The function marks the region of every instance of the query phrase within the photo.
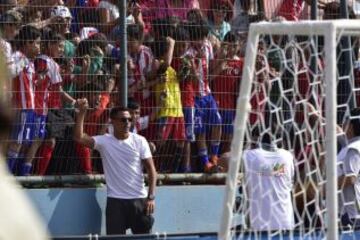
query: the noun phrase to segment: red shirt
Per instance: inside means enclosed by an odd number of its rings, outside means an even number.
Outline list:
[[[106,114],[104,114],[110,101],[110,97],[109,93],[102,93],[101,95],[100,102],[99,106],[91,111],[90,110],[86,116],[84,127],[84,131],[90,136],[94,136],[97,135],[99,130],[99,126],[103,125],[103,124],[107,123],[107,118]]]
[[[14,53],[14,62],[17,69],[18,74],[14,79],[12,88],[14,93],[13,98],[14,105],[19,109],[34,109],[35,105],[34,81],[35,71],[33,63],[22,53],[18,51]]]
[[[304,2],[304,0],[283,0],[283,2],[280,7],[278,13],[278,15],[286,18],[286,20],[293,21],[298,21],[300,17],[303,10]]]
[[[183,108],[190,107],[194,107],[195,105],[195,95],[193,83],[191,80],[180,80],[181,98]],[[175,70],[178,74],[180,70],[182,62],[181,58],[174,58],[172,61],[171,65]]]
[[[15,106],[19,109],[34,109],[35,107],[34,81],[34,77],[35,73],[32,64],[27,66],[26,66],[14,80],[13,88],[14,90],[14,99],[13,99]]]
[[[61,83],[62,79],[60,73],[60,69],[57,63],[51,58],[45,55],[41,55],[39,58],[43,60],[41,68],[47,69],[47,73],[46,73],[41,80],[39,74],[36,74],[35,89],[35,112],[40,115],[47,115],[48,108],[50,103],[54,105],[50,106],[60,108],[61,106],[61,96],[57,97],[60,104],[53,104],[54,102],[53,100],[51,103],[49,97],[54,97],[54,95],[50,96],[49,91],[52,85],[56,85]]]
[[[236,109],[236,102],[238,94],[240,81],[241,79],[243,64],[243,59],[238,60],[227,60],[225,68],[220,75],[213,79],[212,86],[212,91],[213,95],[217,102],[219,109]]]

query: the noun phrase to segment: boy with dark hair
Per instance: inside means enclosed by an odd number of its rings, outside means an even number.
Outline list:
[[[156,83],[154,88],[155,92],[156,106],[154,114],[157,121],[159,137],[158,148],[160,149],[169,138],[171,135],[176,144],[175,157],[173,166],[170,168],[174,172],[178,172],[182,169],[182,155],[184,146],[185,134],[185,128],[181,102],[181,97],[179,81],[175,70],[170,65],[172,60],[175,43],[175,41],[169,37],[165,38],[163,37],[153,44],[152,48],[154,55],[159,63],[157,70],[157,74]]]
[[[142,115],[148,115],[151,111],[153,104],[152,98],[149,89],[146,85],[149,78],[152,73],[152,67],[154,58],[150,48],[146,47],[143,43],[143,28],[139,25],[133,24],[128,26],[128,55],[129,60],[134,64],[134,68],[133,73],[134,81],[132,85],[136,86],[134,97],[137,101],[142,103]]]
[[[26,156],[21,173],[21,175],[30,175],[33,160],[39,148],[45,139],[47,139],[40,153],[39,172],[41,175],[45,174],[48,163],[52,155],[56,142],[54,132],[63,130],[58,126],[62,125],[66,126],[69,122],[69,117],[63,116],[60,122],[54,121],[54,115],[58,115],[58,111],[62,106],[61,102],[63,100],[74,105],[76,101],[62,89],[62,79],[59,65],[53,60],[62,56],[64,52],[64,42],[65,40],[60,34],[50,31],[43,34],[43,52],[44,54],[37,57],[35,63],[35,67],[37,78],[35,84],[36,98],[36,114],[35,118],[36,122],[35,140],[31,146]]]
[[[13,101],[16,112],[15,127],[12,131],[11,138],[13,141],[9,144],[9,148],[7,154],[8,165],[11,172],[15,174],[18,159],[24,157],[19,155],[22,153],[26,153],[28,145],[31,144],[34,132],[35,100],[34,80],[35,72],[33,63],[33,59],[40,53],[40,32],[35,27],[29,26],[24,26],[19,32],[15,39],[18,49],[13,56],[15,64],[15,70],[16,76],[13,81]]]
[[[87,135],[92,136],[99,134],[101,130],[101,126],[107,122],[107,116],[105,116],[107,111],[107,107],[110,102],[110,93],[105,91],[104,87],[94,83],[89,83],[78,91],[79,98],[84,98],[88,99],[89,107],[88,111],[85,118],[84,127],[84,131]],[[87,174],[91,174],[93,172],[91,156],[91,149],[76,143],[75,147],[78,158],[79,156],[81,166],[83,171]]]
[[[197,139],[198,153],[201,161],[204,167],[204,172],[215,172],[221,170],[217,167],[218,161],[218,155],[220,146],[221,132],[221,119],[216,102],[211,93],[209,82],[209,65],[213,58],[212,48],[207,39],[208,31],[204,24],[198,25],[190,25],[188,28],[191,42],[191,46],[186,55],[191,59],[192,64],[195,68],[194,84],[195,98],[195,132]],[[208,154],[206,138],[210,134],[210,160]]]
[[[150,116],[142,116],[141,118],[141,107],[139,103],[135,100],[131,98],[129,99],[128,100],[128,108],[133,120],[132,123],[131,132],[138,133],[141,131],[145,130],[149,126]]]
[[[178,26],[174,33],[175,44],[174,51],[174,56],[171,65],[177,73],[180,84],[181,96],[181,101],[183,109],[184,118],[185,124],[185,130],[186,140],[184,144],[184,163],[185,161],[183,172],[191,172],[191,142],[195,141],[194,125],[195,105],[194,79],[191,76],[195,75],[196,70],[191,63],[191,59],[185,55],[189,47],[189,41],[190,39],[188,30],[183,26]]]
[[[243,59],[238,56],[239,49],[240,45],[237,38],[233,33],[230,32],[225,35],[224,40],[216,56],[214,68],[212,72],[212,79],[211,83],[214,96],[218,105],[220,114],[222,118],[222,132],[223,134],[222,153],[229,152],[234,129],[233,128],[233,123],[235,116],[236,104],[242,72],[243,64]]]

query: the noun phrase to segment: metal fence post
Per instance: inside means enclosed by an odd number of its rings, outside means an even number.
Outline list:
[[[127,2],[126,0],[123,0],[119,1],[119,7],[120,15],[119,19],[120,37],[120,76],[119,97],[119,103],[121,107],[127,107],[128,89],[128,83],[127,62],[127,29],[126,24]]]

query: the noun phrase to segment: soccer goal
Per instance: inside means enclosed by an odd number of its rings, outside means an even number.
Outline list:
[[[342,197],[342,190],[337,190],[337,168],[336,157],[345,137],[341,129],[351,110],[357,106],[359,92],[358,83],[358,64],[360,25],[358,21],[341,20],[333,21],[280,22],[272,23],[264,22],[251,25],[248,37],[245,61],[236,112],[234,138],[232,142],[223,213],[219,231],[219,239],[243,239],[249,237],[263,239],[273,236],[282,236],[300,239],[337,239],[341,222],[338,203]],[[350,225],[347,231],[353,231]],[[355,199],[351,204],[357,204]]]

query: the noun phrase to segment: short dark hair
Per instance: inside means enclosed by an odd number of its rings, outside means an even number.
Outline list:
[[[54,44],[65,41],[65,39],[62,35],[55,32],[51,30],[49,31],[43,31],[41,38],[43,45],[44,43],[45,48],[49,47],[49,44]]]
[[[352,125],[355,137],[356,136],[360,136],[360,108],[358,107],[359,108],[355,108],[350,111],[350,124]]]
[[[209,33],[209,29],[204,21],[199,23],[190,23],[186,26],[189,33],[190,40],[193,41],[203,40]]]
[[[89,96],[90,94],[94,95],[96,94],[100,94],[104,91],[102,87],[94,82],[90,82],[81,88],[76,92],[77,97],[80,98],[85,96]]]
[[[14,40],[14,41],[19,48],[23,47],[27,42],[34,42],[36,39],[41,37],[41,33],[38,29],[33,26],[29,25],[24,25],[19,31]]]
[[[189,41],[190,39],[188,30],[183,26],[178,26],[175,31],[173,37],[175,40],[176,41]]]
[[[127,108],[130,110],[135,110],[140,108],[140,104],[134,99],[133,98],[129,98],[128,101]]]
[[[160,58],[165,55],[168,50],[168,45],[167,41],[165,37],[160,37],[160,38],[156,40],[152,43],[151,44],[151,48],[153,55],[154,53],[155,58]]]
[[[169,19],[156,19],[151,22],[153,32],[155,33],[155,37],[164,37],[171,36],[174,30],[174,27],[170,25]]]
[[[144,37],[144,32],[142,26],[141,26],[137,24],[131,24],[127,26],[127,32],[128,38],[136,40],[142,42]]]
[[[125,107],[113,107],[110,111],[110,119],[114,119],[118,113],[119,112],[127,112],[125,111],[129,112],[129,109]]]
[[[238,39],[238,37],[232,32],[228,32],[225,36],[223,42],[235,43]]]
[[[270,133],[269,132],[265,132],[261,137],[261,143],[270,144],[272,143],[272,137]]]
[[[96,33],[92,35],[88,38],[88,39],[94,43],[94,45],[99,47],[104,51],[106,51],[106,48],[108,44],[108,40],[105,34],[101,33]]]

